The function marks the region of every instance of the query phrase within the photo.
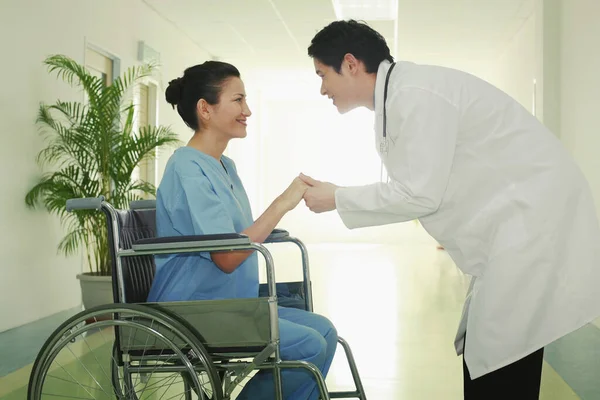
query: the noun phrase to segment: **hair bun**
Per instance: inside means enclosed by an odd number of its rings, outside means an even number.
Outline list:
[[[183,78],[180,77],[170,81],[165,93],[166,101],[174,107],[181,101],[183,88]]]

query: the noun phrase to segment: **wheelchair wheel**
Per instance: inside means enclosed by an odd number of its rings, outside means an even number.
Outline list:
[[[70,398],[136,400],[177,398],[182,399],[206,399],[223,400],[222,387],[219,377],[210,357],[197,337],[176,318],[147,306],[130,304],[110,304],[83,311],[66,321],[49,337],[36,358],[29,381],[28,400],[47,400],[59,398]],[[208,391],[212,396],[205,396]]]

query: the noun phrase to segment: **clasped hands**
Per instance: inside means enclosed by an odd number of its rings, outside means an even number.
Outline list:
[[[301,173],[284,192],[281,196],[282,200],[287,204],[287,209],[290,210],[296,207],[299,202],[304,199],[306,206],[312,211],[316,213],[322,213],[336,209],[335,196],[335,191],[340,187],[331,183],[319,181]]]

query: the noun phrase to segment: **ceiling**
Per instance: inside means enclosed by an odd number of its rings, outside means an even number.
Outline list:
[[[331,0],[142,0],[150,7],[174,25],[214,58],[240,65],[263,68],[312,68],[312,62],[305,53],[312,38],[318,30],[336,19]],[[385,21],[366,21],[374,28],[383,34],[396,58],[418,62],[440,64],[482,73],[498,58],[503,49],[533,12],[533,0],[399,0],[397,44],[395,40],[394,23]]]

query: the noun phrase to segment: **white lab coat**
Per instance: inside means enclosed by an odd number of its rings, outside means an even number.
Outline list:
[[[448,251],[458,268],[473,277],[455,342],[457,354],[463,354],[473,379],[518,360],[600,316],[600,230],[590,189],[584,177],[557,138],[523,107],[504,93],[472,75],[445,68],[399,61],[390,75],[387,105],[389,153],[381,155],[391,182],[337,189],[335,198],[338,213],[346,226],[351,229],[419,219],[426,230]],[[375,92],[376,133],[376,151],[382,138],[384,81],[391,63],[384,61],[378,69]],[[464,349],[465,330],[468,338]]]

